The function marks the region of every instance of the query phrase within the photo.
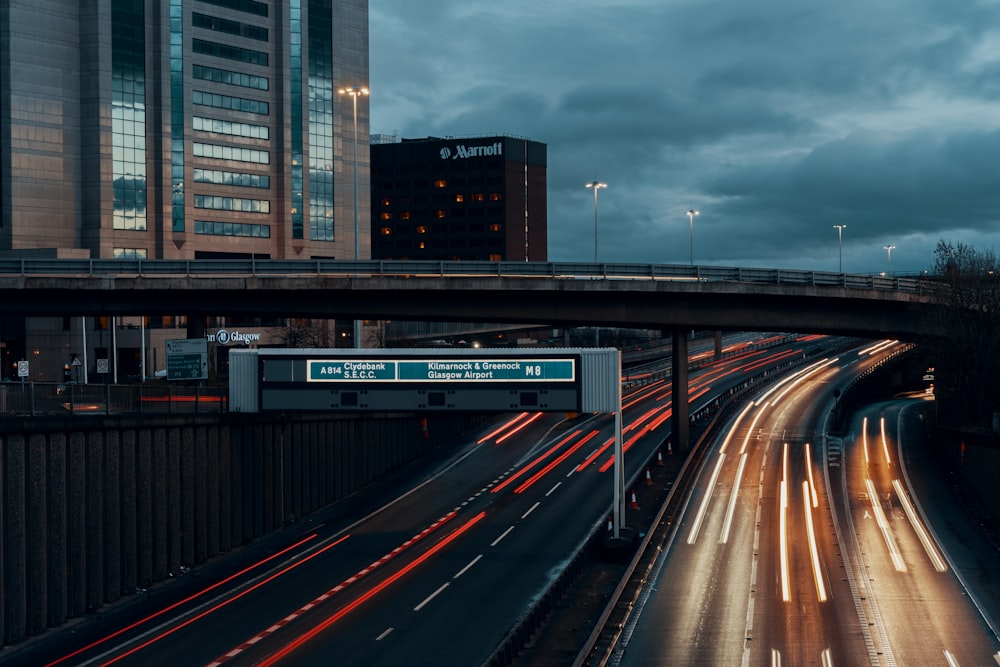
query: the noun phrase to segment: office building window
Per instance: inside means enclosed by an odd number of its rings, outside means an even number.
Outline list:
[[[195,195],[194,200],[194,208],[267,214],[270,213],[270,202],[266,200],[243,199],[205,195]]]
[[[115,259],[130,260],[143,259],[141,260],[147,259],[147,249],[143,248],[113,248],[113,255]]]
[[[237,237],[270,238],[270,227],[266,225],[213,221],[194,220],[195,234],[204,235]]]
[[[268,38],[268,29],[254,25],[194,12],[192,16],[192,23],[193,27],[214,31],[223,34],[237,36],[267,42]]]
[[[332,0],[308,0],[308,65],[309,170],[310,238],[316,241],[334,241],[334,191],[333,94],[336,89],[333,79],[333,21]]]
[[[258,16],[264,17],[268,17],[268,5],[257,0],[201,0],[203,3],[240,11]]]
[[[264,52],[241,48],[200,39],[192,39],[192,51],[197,54],[206,55],[262,66],[268,66],[268,54]]]
[[[269,78],[201,65],[193,65],[193,79],[203,80],[266,91],[269,87]]]
[[[269,164],[269,152],[245,148],[201,143],[195,142],[192,147],[194,156],[202,157],[260,164]]]
[[[230,110],[256,114],[265,116],[269,114],[269,106],[267,102],[258,100],[214,94],[201,91],[194,91],[192,95],[192,101],[194,104]]]
[[[194,182],[199,183],[205,183],[241,187],[268,189],[270,184],[270,177],[267,175],[243,173],[195,168],[193,172]]]
[[[201,131],[253,139],[269,139],[269,128],[265,126],[200,117],[192,117],[192,128],[197,131]]]

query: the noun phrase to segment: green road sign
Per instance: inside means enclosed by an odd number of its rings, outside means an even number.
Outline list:
[[[309,382],[349,382],[358,383],[415,382],[514,383],[521,382],[543,384],[552,382],[571,383],[576,381],[576,363],[574,359],[503,358],[493,359],[470,358],[466,359],[432,359],[404,360],[396,359],[308,360],[308,373],[307,378]]]

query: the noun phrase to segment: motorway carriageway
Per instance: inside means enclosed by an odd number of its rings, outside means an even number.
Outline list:
[[[87,623],[70,638],[41,643],[33,664],[152,665],[294,664],[299,665],[478,665],[484,661],[593,530],[605,522],[611,508],[613,419],[610,415],[582,415],[572,419],[541,413],[522,413],[501,421],[455,451],[454,456],[431,473],[399,488],[394,500],[345,520],[312,525],[307,520],[280,550],[168,604],[133,605],[134,617],[111,628],[109,623]],[[803,337],[789,346],[744,352],[691,373],[692,415],[752,375],[800,360],[835,343],[823,337]],[[633,479],[669,437],[670,385],[660,380],[631,391],[624,400],[623,420],[626,479]]]

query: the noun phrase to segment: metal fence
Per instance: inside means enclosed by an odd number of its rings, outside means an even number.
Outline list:
[[[717,281],[885,290],[918,293],[925,292],[936,283],[933,276],[906,277],[877,274],[852,274],[784,269],[618,263],[438,261],[420,260],[264,260],[186,260],[26,259],[0,259],[0,275],[80,275],[93,277],[142,276],[227,276],[231,275],[282,276],[459,277],[487,277],[631,280]]]
[[[134,384],[128,385],[20,382],[1,382],[0,387],[0,416],[90,415],[171,414],[220,413],[228,411],[228,390],[221,387],[192,387],[160,384]]]

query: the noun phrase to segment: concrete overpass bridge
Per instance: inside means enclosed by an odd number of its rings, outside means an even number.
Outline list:
[[[934,280],[787,270],[630,264],[308,260],[72,260],[0,259],[0,316],[186,315],[195,326],[203,316],[225,316],[419,320],[640,328],[673,330],[674,442],[682,448],[688,441],[687,366],[687,330],[695,329],[799,332],[910,340],[948,334],[933,299]],[[189,325],[189,338],[204,333]]]
[[[0,316],[149,315],[258,316],[553,324],[569,326],[613,326],[633,328],[791,331],[910,339],[939,334],[939,318],[932,317],[933,280],[789,270],[657,265],[515,262],[204,260],[16,260],[0,260]]]

